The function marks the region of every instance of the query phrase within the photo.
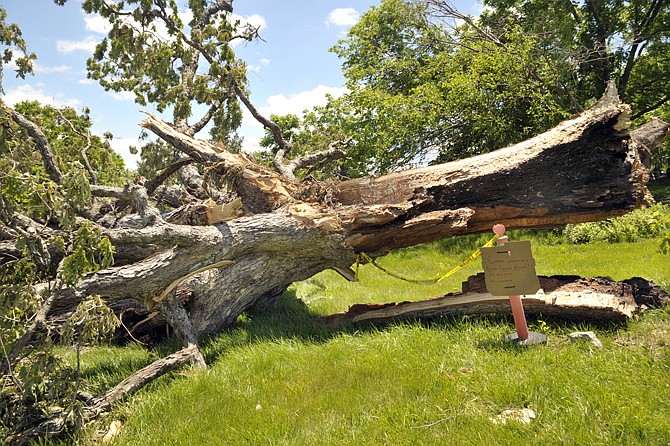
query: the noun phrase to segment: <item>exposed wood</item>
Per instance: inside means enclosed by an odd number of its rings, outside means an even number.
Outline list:
[[[602,219],[621,214],[653,200],[645,187],[649,174],[637,155],[637,144],[627,131],[629,111],[627,106],[620,103],[614,92],[604,97],[597,106],[543,134],[521,143],[483,155],[445,164],[395,173],[382,177],[349,180],[338,184],[336,198],[342,206],[338,212],[346,218],[349,207],[354,207],[350,220],[343,223],[348,227],[347,242],[357,250],[378,253],[447,236],[487,231],[497,222],[512,228],[532,227],[540,228]]]
[[[208,265],[231,259],[235,264],[202,272],[182,285],[190,290],[188,311],[196,338],[219,330],[234,322],[244,310],[266,307],[293,282],[307,278],[329,267],[351,276],[347,270],[361,250],[372,256],[383,255],[393,249],[462,234],[488,231],[497,222],[511,229],[549,227],[613,217],[652,201],[646,186],[649,174],[638,157],[639,145],[627,130],[629,108],[620,102],[612,90],[593,108],[530,140],[484,155],[447,164],[331,184],[296,186],[275,174],[265,178],[265,171],[251,166],[247,160],[180,133],[153,117],[147,127],[156,129],[160,136],[181,145],[185,153],[208,162],[220,163],[221,175],[231,168],[240,182],[252,185],[240,194],[242,202],[260,195],[255,211],[264,208],[275,212],[252,214],[208,226],[190,226],[167,223],[150,225],[139,229],[112,229],[105,231],[117,248],[139,245],[159,246],[161,251],[134,263],[115,266],[84,278],[77,286],[63,290],[52,316],[56,317],[76,305],[81,295],[99,294],[111,303],[136,300],[135,315],[147,314],[143,303],[159,295],[171,282]],[[649,141],[658,141],[656,126],[643,131]],[[137,326],[151,326],[156,317],[149,321],[133,320]],[[264,178],[269,181],[265,190],[261,185]]]
[[[641,302],[649,302],[649,298],[658,299],[658,292],[668,300],[668,295],[647,281],[645,286],[639,282],[635,287],[625,281],[617,282],[607,278],[582,278],[574,276],[540,276],[541,290],[536,294],[523,296],[522,300],[526,314],[538,316],[555,316],[567,319],[609,321],[621,321],[632,318],[648,307]],[[472,276],[464,283],[460,293],[450,293],[446,295],[421,301],[383,304],[364,304],[354,305],[346,311],[319,319],[325,324],[333,326],[364,322],[387,322],[392,320],[412,318],[428,318],[445,315],[511,314],[509,299],[488,294],[485,286],[483,272],[476,276]]]
[[[140,124],[196,161],[205,164],[209,164],[211,168],[226,174],[229,178],[231,187],[239,195],[247,209],[251,212],[269,212],[286,203],[292,198],[291,192],[296,188],[276,173],[253,163],[242,155],[216,149],[213,145],[201,140],[196,139],[189,135],[178,131],[152,114],[147,113],[148,117]]]

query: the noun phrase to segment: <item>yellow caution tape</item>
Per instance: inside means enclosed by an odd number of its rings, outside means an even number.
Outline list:
[[[432,279],[420,280],[408,278],[388,270],[380,265],[372,258],[363,252],[359,254],[355,266],[355,272],[356,282],[358,279],[359,265],[363,263],[370,263],[374,266],[388,275],[398,279],[412,283],[421,284],[435,284],[440,282],[451,276],[460,270],[470,262],[478,258],[481,254],[481,250],[477,248],[471,255],[445,274],[439,277]],[[496,235],[488,241],[483,247],[492,247],[500,236]]]

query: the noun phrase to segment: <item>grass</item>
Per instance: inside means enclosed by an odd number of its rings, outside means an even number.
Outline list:
[[[415,285],[390,278],[370,265],[360,266],[360,283],[349,283],[330,270],[292,286],[272,312],[242,316],[236,326],[201,343],[210,370],[197,374],[187,369],[163,377],[114,410],[103,422],[121,418],[125,426],[113,445],[513,445],[670,445],[670,308],[653,310],[626,324],[571,323],[555,319],[530,319],[530,329],[548,334],[548,345],[523,349],[503,342],[503,337],[515,329],[510,317],[440,318],[430,321],[401,322],[379,327],[367,325],[330,329],[316,323],[314,317],[342,310],[355,303],[415,300],[459,290],[462,281],[482,268],[478,259],[444,282],[433,286]],[[531,239],[538,274],[572,274],[623,279],[635,276],[649,278],[670,291],[670,255],[659,254],[659,238],[614,244],[600,242],[581,245],[566,245],[561,231],[511,232],[511,240]],[[439,276],[489,239],[484,235],[457,238],[395,252],[379,260],[380,264],[396,272],[421,279]],[[102,391],[146,364],[178,348],[173,340],[152,348],[138,346],[90,348],[83,356],[82,372],[93,392]],[[538,417],[531,423],[496,424],[493,420],[506,408],[532,408]],[[603,342],[603,348],[568,341],[569,332],[593,330]],[[92,444],[89,433],[58,444]]]
[[[522,350],[500,341],[514,327],[506,318],[442,319],[427,323],[414,322],[311,336],[301,331],[275,338],[263,338],[263,318],[249,322],[211,341],[204,349],[216,357],[208,372],[193,376],[189,374],[163,382],[119,410],[115,415],[125,418],[125,427],[116,445],[275,444],[299,445],[458,444],[502,445],[507,444],[636,444],[661,445],[670,443],[670,365],[669,312],[657,311],[628,327],[575,325],[550,322],[541,326],[550,336],[550,345]],[[533,408],[538,417],[531,425],[495,425],[491,420],[505,408]],[[567,342],[566,333],[576,330],[595,329],[605,345],[603,349]],[[304,324],[303,311],[290,296],[283,297],[280,310],[287,323]],[[649,329],[657,330],[651,340]]]
[[[554,320],[530,320],[531,329],[549,334],[549,345],[523,349],[502,342],[503,336],[515,330],[510,318],[442,318],[427,322],[404,322],[383,327],[361,326],[332,330],[318,325],[311,316],[343,309],[353,302],[416,299],[459,288],[462,279],[480,268],[478,260],[447,282],[435,287],[423,287],[387,278],[369,264],[361,267],[361,283],[351,284],[328,271],[295,286],[281,298],[278,309],[265,314],[244,316],[235,327],[202,343],[210,369],[200,375],[186,370],[162,378],[122,405],[106,420],[123,419],[125,427],[114,445],[353,445],[406,444],[501,445],[523,443],[531,445],[670,445],[670,309],[653,311],[626,325],[577,324]],[[616,245],[594,244],[575,246],[545,244],[550,235],[542,233],[532,240],[539,274],[609,275],[616,279],[639,275],[669,286],[670,257],[658,254],[658,239]],[[92,348],[84,354],[83,369],[85,377],[99,391],[177,346],[168,343],[151,350],[135,346]],[[431,276],[468,255],[472,244],[456,242],[425,246],[397,252],[380,260],[385,266],[406,274]],[[503,425],[491,421],[506,408],[531,408],[538,416],[529,426],[513,422]],[[603,349],[568,341],[568,332],[593,329],[604,343]],[[75,441],[88,444],[84,436]]]
[[[637,276],[652,280],[661,286],[670,289],[670,257],[659,252],[659,239],[648,239],[633,243],[610,244],[598,242],[585,245],[545,244],[551,234],[532,235],[512,232],[510,239],[531,239],[537,272],[541,275],[579,275],[587,277],[608,276],[616,280],[621,280]],[[381,303],[423,299],[428,296],[436,296],[461,289],[461,284],[468,276],[481,271],[481,260],[475,260],[453,276],[438,284],[429,286],[403,282],[388,276],[371,265],[361,265],[359,272],[360,283],[345,282],[336,272],[326,271],[293,286],[297,297],[307,302],[312,312],[324,315],[344,310],[356,303]],[[460,245],[442,247],[440,243],[395,252],[378,261],[386,269],[419,279],[438,277],[459,263],[471,253],[473,246],[480,246],[488,240],[486,236],[468,237],[471,243],[467,249]]]

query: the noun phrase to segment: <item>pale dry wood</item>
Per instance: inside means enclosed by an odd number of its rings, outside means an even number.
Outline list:
[[[636,302],[645,300],[647,296],[642,295],[629,284],[625,282],[616,282],[610,279],[598,278],[589,279],[562,276],[546,277],[540,276],[541,290],[533,295],[521,296],[526,315],[543,316],[555,316],[567,319],[609,321],[623,321],[634,317],[646,308]],[[350,307],[347,311],[320,318],[324,324],[334,326],[364,322],[386,322],[399,319],[418,318],[427,318],[451,315],[512,314],[508,298],[490,295],[485,289],[483,273],[472,277],[463,284],[463,291],[420,301],[382,304],[361,304]]]
[[[528,141],[484,155],[442,165],[325,185],[317,199],[299,200],[290,194],[296,188],[275,174],[271,180],[282,187],[279,193],[285,205],[271,213],[251,214],[211,226],[155,225],[140,229],[107,230],[115,245],[133,244],[159,244],[165,250],[136,263],[107,269],[84,279],[75,288],[62,292],[63,309],[74,304],[82,294],[99,294],[111,301],[138,300],[138,315],[143,309],[142,301],[160,294],[172,281],[207,265],[228,259],[236,264],[201,273],[182,285],[190,289],[189,315],[197,337],[217,331],[233,323],[242,312],[252,308],[265,307],[293,282],[305,279],[322,270],[332,268],[345,273],[361,250],[373,256],[383,255],[392,249],[435,240],[448,236],[487,231],[497,222],[511,228],[540,228],[600,219],[620,215],[651,200],[646,185],[649,173],[639,160],[637,144],[627,130],[629,109],[610,91],[594,108]],[[151,127],[160,126],[159,135],[168,137],[185,147],[183,151],[208,161],[227,160],[224,164],[234,169],[248,162],[181,133],[154,118],[150,118]],[[250,166],[246,175],[260,181],[264,175]],[[277,204],[270,191],[264,202]],[[255,192],[265,196],[266,192],[255,186]]]

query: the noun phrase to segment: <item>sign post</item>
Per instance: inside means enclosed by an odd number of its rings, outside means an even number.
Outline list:
[[[546,343],[547,339],[545,335],[535,332],[529,332],[522,303],[521,295],[534,294],[539,290],[540,286],[535,270],[535,264],[530,247],[530,241],[509,242],[508,237],[503,235],[506,228],[501,224],[493,226],[493,232],[498,235],[497,246],[489,248],[482,248],[481,252],[487,290],[491,294],[495,296],[508,296],[516,328],[516,332],[505,337],[506,340],[517,342],[524,345],[530,345],[542,343]]]

